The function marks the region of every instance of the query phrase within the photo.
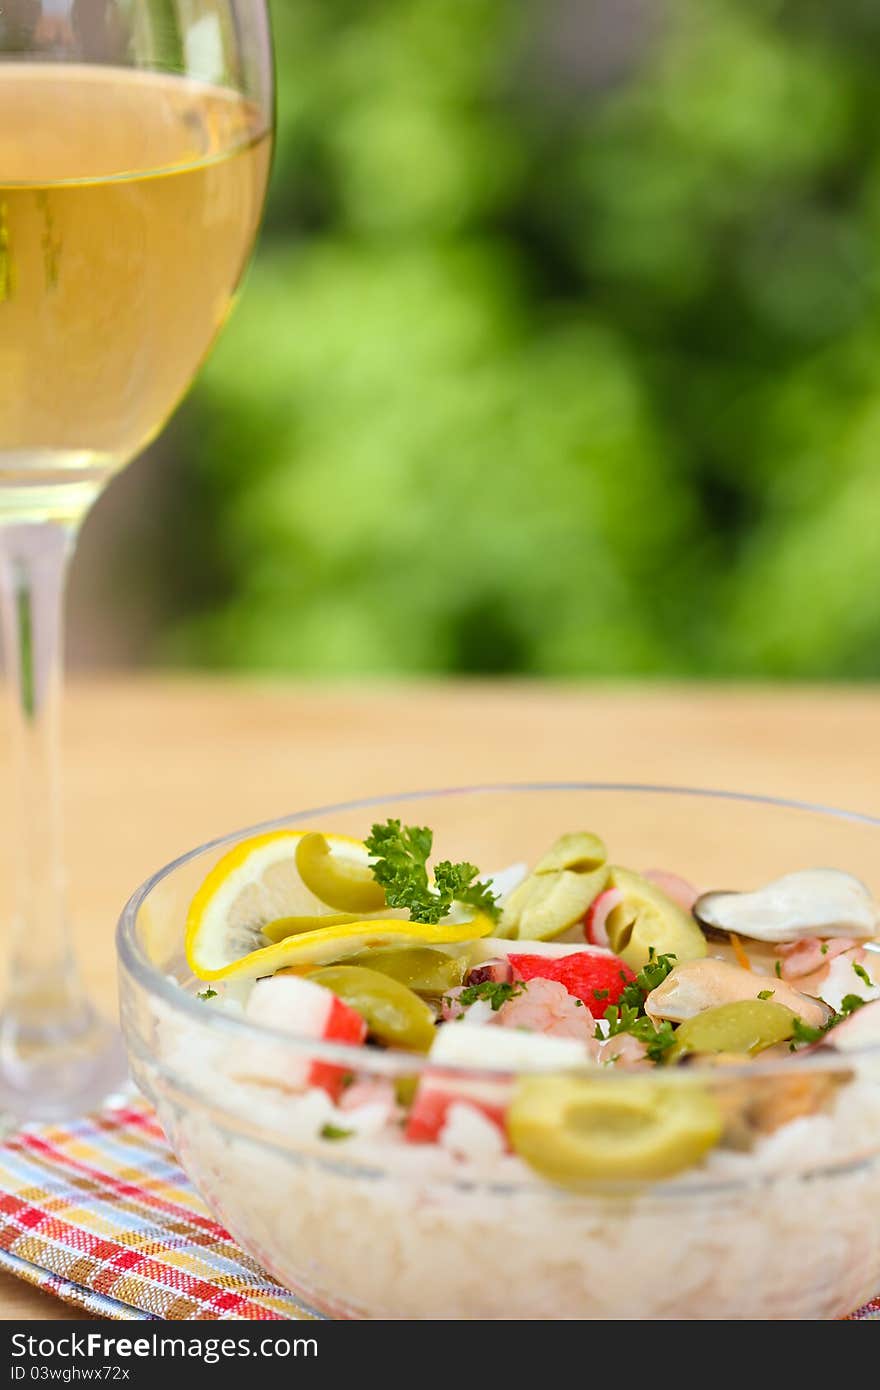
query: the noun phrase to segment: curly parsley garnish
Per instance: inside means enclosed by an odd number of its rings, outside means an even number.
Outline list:
[[[481,1000],[489,1003],[493,1012],[497,1012],[506,1002],[522,993],[524,987],[521,982],[511,983],[486,980],[465,988],[457,997],[458,1002],[467,1006]]]
[[[794,1052],[799,1044],[811,1044],[819,1041],[838,1024],[868,1002],[856,994],[848,994],[842,999],[839,1011],[833,1013],[822,1027],[811,1027],[796,1015],[789,1049]]]
[[[758,992],[757,999],[762,1000],[769,1000],[775,994],[775,990],[771,989],[766,989]]]
[[[840,1022],[843,1018],[847,1017],[864,1005],[867,1001],[860,996],[853,994],[848,994],[842,999],[840,1011],[834,1018],[835,1022]]]
[[[670,1021],[663,1021],[656,1027],[647,1016],[643,1016],[629,1029],[630,1033],[646,1045],[646,1054],[649,1060],[658,1063],[664,1060],[667,1052],[675,1045],[675,1033]]]
[[[617,1005],[609,1005],[604,1012],[604,1019],[607,1025],[607,1033],[597,1024],[595,1036],[600,1039],[627,1032],[645,1044],[647,1056],[654,1062],[660,1062],[674,1043],[674,1031],[670,1023],[664,1021],[657,1028],[644,1012],[644,1004],[647,997],[668,975],[674,967],[676,958],[674,954],[657,955],[653,947],[649,949],[649,960],[633,981],[626,982]]]
[[[674,953],[657,955],[653,947],[649,947],[649,961],[637,974],[635,980],[627,982],[620,996],[620,1005],[634,1008],[643,1013],[645,998],[663,982],[674,968],[677,958]]]
[[[429,880],[427,864],[433,845],[433,832],[427,827],[402,826],[400,820],[390,819],[384,824],[374,824],[365,844],[374,861],[372,867],[373,877],[383,887],[388,907],[407,909],[411,920],[424,923],[437,923],[447,915],[454,902],[465,903],[495,920],[501,915],[496,905],[497,896],[488,884],[479,880],[477,866],[467,862],[453,863],[447,860],[437,863],[433,871],[433,885]]]
[[[874,981],[864,966],[859,962],[853,961],[852,966],[853,970],[860,979],[870,988],[874,988]]]
[[[799,1016],[795,1016],[790,1044],[790,1050],[795,1051],[797,1044],[810,1044],[818,1041],[824,1036],[827,1027],[814,1027],[806,1024]]]
[[[217,997],[217,991],[210,987],[208,987],[205,991],[198,993],[197,997],[201,1000],[207,1001],[213,998]]]

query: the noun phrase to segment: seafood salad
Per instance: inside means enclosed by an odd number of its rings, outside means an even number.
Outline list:
[[[203,1005],[317,1045],[294,1052],[253,1034],[227,1063],[228,1077],[285,1106],[300,1133],[333,1154],[393,1151],[423,1165],[435,1159],[452,1173],[474,1166],[565,1192],[600,1191],[616,1185],[674,1184],[757,1152],[780,1152],[780,1131],[835,1113],[841,1095],[880,1036],[880,916],[867,886],[841,868],[801,869],[739,893],[691,883],[671,871],[617,866],[599,835],[585,830],[562,833],[535,862],[482,872],[473,863],[436,859],[431,830],[388,819],[360,841],[328,832],[277,830],[240,843],[218,862],[192,900],[186,926],[186,957]],[[767,1073],[767,1089],[746,1083]]]

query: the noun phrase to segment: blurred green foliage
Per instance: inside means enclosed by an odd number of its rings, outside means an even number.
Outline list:
[[[276,168],[261,252],[239,309],[183,418],[184,488],[174,496],[164,560],[176,613],[163,652],[176,661],[325,674],[407,672],[756,674],[861,677],[880,673],[880,283],[877,247],[880,228],[880,9],[873,0],[605,0],[521,0],[275,0],[281,119]]]

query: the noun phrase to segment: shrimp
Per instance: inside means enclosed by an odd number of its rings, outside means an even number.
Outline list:
[[[598,1052],[598,1061],[605,1063],[614,1063],[619,1066],[636,1066],[646,1063],[647,1055],[646,1044],[629,1033],[621,1033],[605,1039],[600,1045]]]
[[[822,971],[827,975],[827,968],[834,957],[858,947],[860,943],[853,938],[841,938],[825,940],[818,937],[809,937],[790,943],[781,943],[777,949],[781,960],[781,977],[786,980],[802,979]],[[817,979],[821,980],[823,976],[819,975]]]
[[[814,937],[778,947],[781,964],[781,975],[784,980],[796,980],[799,991],[822,999],[833,1008],[839,1008],[843,997],[854,992],[862,997],[873,997],[869,992],[866,996],[864,985],[870,990],[878,984],[878,965],[876,956],[865,951],[860,941],[851,938],[823,939]],[[860,985],[855,967],[864,968],[871,977],[872,985],[863,980]]]
[[[590,1051],[595,1055],[599,1048],[594,1037],[595,1022],[589,1008],[574,998],[560,982],[537,977],[524,984],[519,992],[502,1006],[497,1015],[497,1023],[502,1026],[547,1034],[553,1036],[574,1038],[590,1045]]]
[[[660,869],[649,869],[643,873],[642,877],[655,885],[686,912],[690,913],[700,895],[698,890],[687,880],[676,874]]]

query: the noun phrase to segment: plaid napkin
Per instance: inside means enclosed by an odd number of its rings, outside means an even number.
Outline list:
[[[119,1319],[301,1319],[319,1317],[276,1284],[236,1244],[210,1214],[173,1158],[151,1106],[139,1099],[127,1098],[69,1126],[28,1126],[0,1146],[0,1267],[98,1316]],[[880,1319],[880,1297],[851,1315],[853,1319]]]
[[[28,1126],[0,1146],[0,1266],[48,1291],[99,1316],[120,1319],[298,1319],[318,1317],[272,1280],[210,1215],[172,1155],[152,1109],[144,1100],[127,1098],[98,1113],[66,1126]]]

